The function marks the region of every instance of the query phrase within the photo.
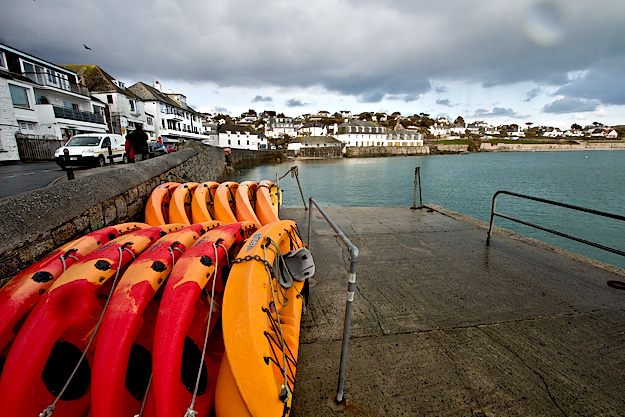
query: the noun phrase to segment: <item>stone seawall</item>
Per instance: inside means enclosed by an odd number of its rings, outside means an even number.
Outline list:
[[[487,143],[481,143],[480,147],[482,151],[505,152],[532,151],[559,151],[582,150],[625,150],[625,143],[591,143],[569,144],[531,144],[499,143],[495,144]]]
[[[162,182],[186,182],[223,181],[226,174],[223,149],[190,142],[177,152],[134,164],[116,166],[103,172],[83,176],[71,181],[62,181],[48,187],[27,192],[0,200],[0,211],[3,215],[0,219],[0,286],[9,278],[52,250],[77,237],[106,226],[131,221],[143,221],[145,204],[152,190]]]
[[[244,168],[263,163],[278,162],[283,161],[287,159],[287,152],[282,150],[271,150],[255,151],[239,149],[232,149],[230,154],[226,159],[236,168]]]
[[[404,156],[425,155],[430,153],[429,146],[403,146],[399,147],[389,146],[381,146],[377,147],[346,147],[345,156],[357,158],[366,157],[376,157],[399,156]]]

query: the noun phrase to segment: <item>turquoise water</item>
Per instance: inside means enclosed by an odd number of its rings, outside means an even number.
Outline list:
[[[300,183],[306,199],[313,197],[323,206],[413,206],[415,167],[421,166],[422,195],[424,203],[435,204],[489,222],[493,195],[498,190],[510,191],[625,216],[625,151],[563,151],[558,152],[521,152],[405,157],[322,160],[294,160],[235,172],[232,177],[233,181],[271,179],[284,175],[292,166],[298,166]],[[521,219],[621,250],[625,250],[625,222],[609,219],[503,195],[497,198],[497,211]],[[605,262],[625,268],[625,257],[607,252],[500,218],[495,218],[496,225]],[[302,207],[303,203],[295,180],[290,174],[279,182],[284,192],[283,203],[284,207]]]

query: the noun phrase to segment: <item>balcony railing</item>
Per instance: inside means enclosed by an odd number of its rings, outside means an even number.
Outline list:
[[[74,120],[88,122],[92,123],[105,124],[103,115],[88,112],[80,111],[57,106],[53,106],[54,112],[54,116],[57,118],[61,118]]]
[[[41,86],[54,87],[66,91],[68,91],[88,97],[89,93],[88,89],[82,86],[70,83],[69,81],[63,78],[57,76],[53,76],[40,72],[24,72],[24,76],[25,76]]]

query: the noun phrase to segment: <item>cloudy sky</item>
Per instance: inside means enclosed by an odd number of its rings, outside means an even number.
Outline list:
[[[291,116],[325,110],[333,113],[339,110],[401,112],[403,116],[422,113],[454,119],[461,115],[466,121],[483,120],[494,124],[531,122],[568,128],[573,123],[625,124],[625,0],[305,0],[132,0],[4,0],[0,17],[0,38],[1,42],[57,64],[96,64],[127,84],[158,81],[166,88],[186,95],[188,104],[200,111],[239,114],[247,109],[276,110]]]

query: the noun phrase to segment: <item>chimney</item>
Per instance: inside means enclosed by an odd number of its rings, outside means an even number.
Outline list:
[[[162,92],[162,90],[161,85],[159,81],[155,80],[154,83],[153,87],[159,91]]]

